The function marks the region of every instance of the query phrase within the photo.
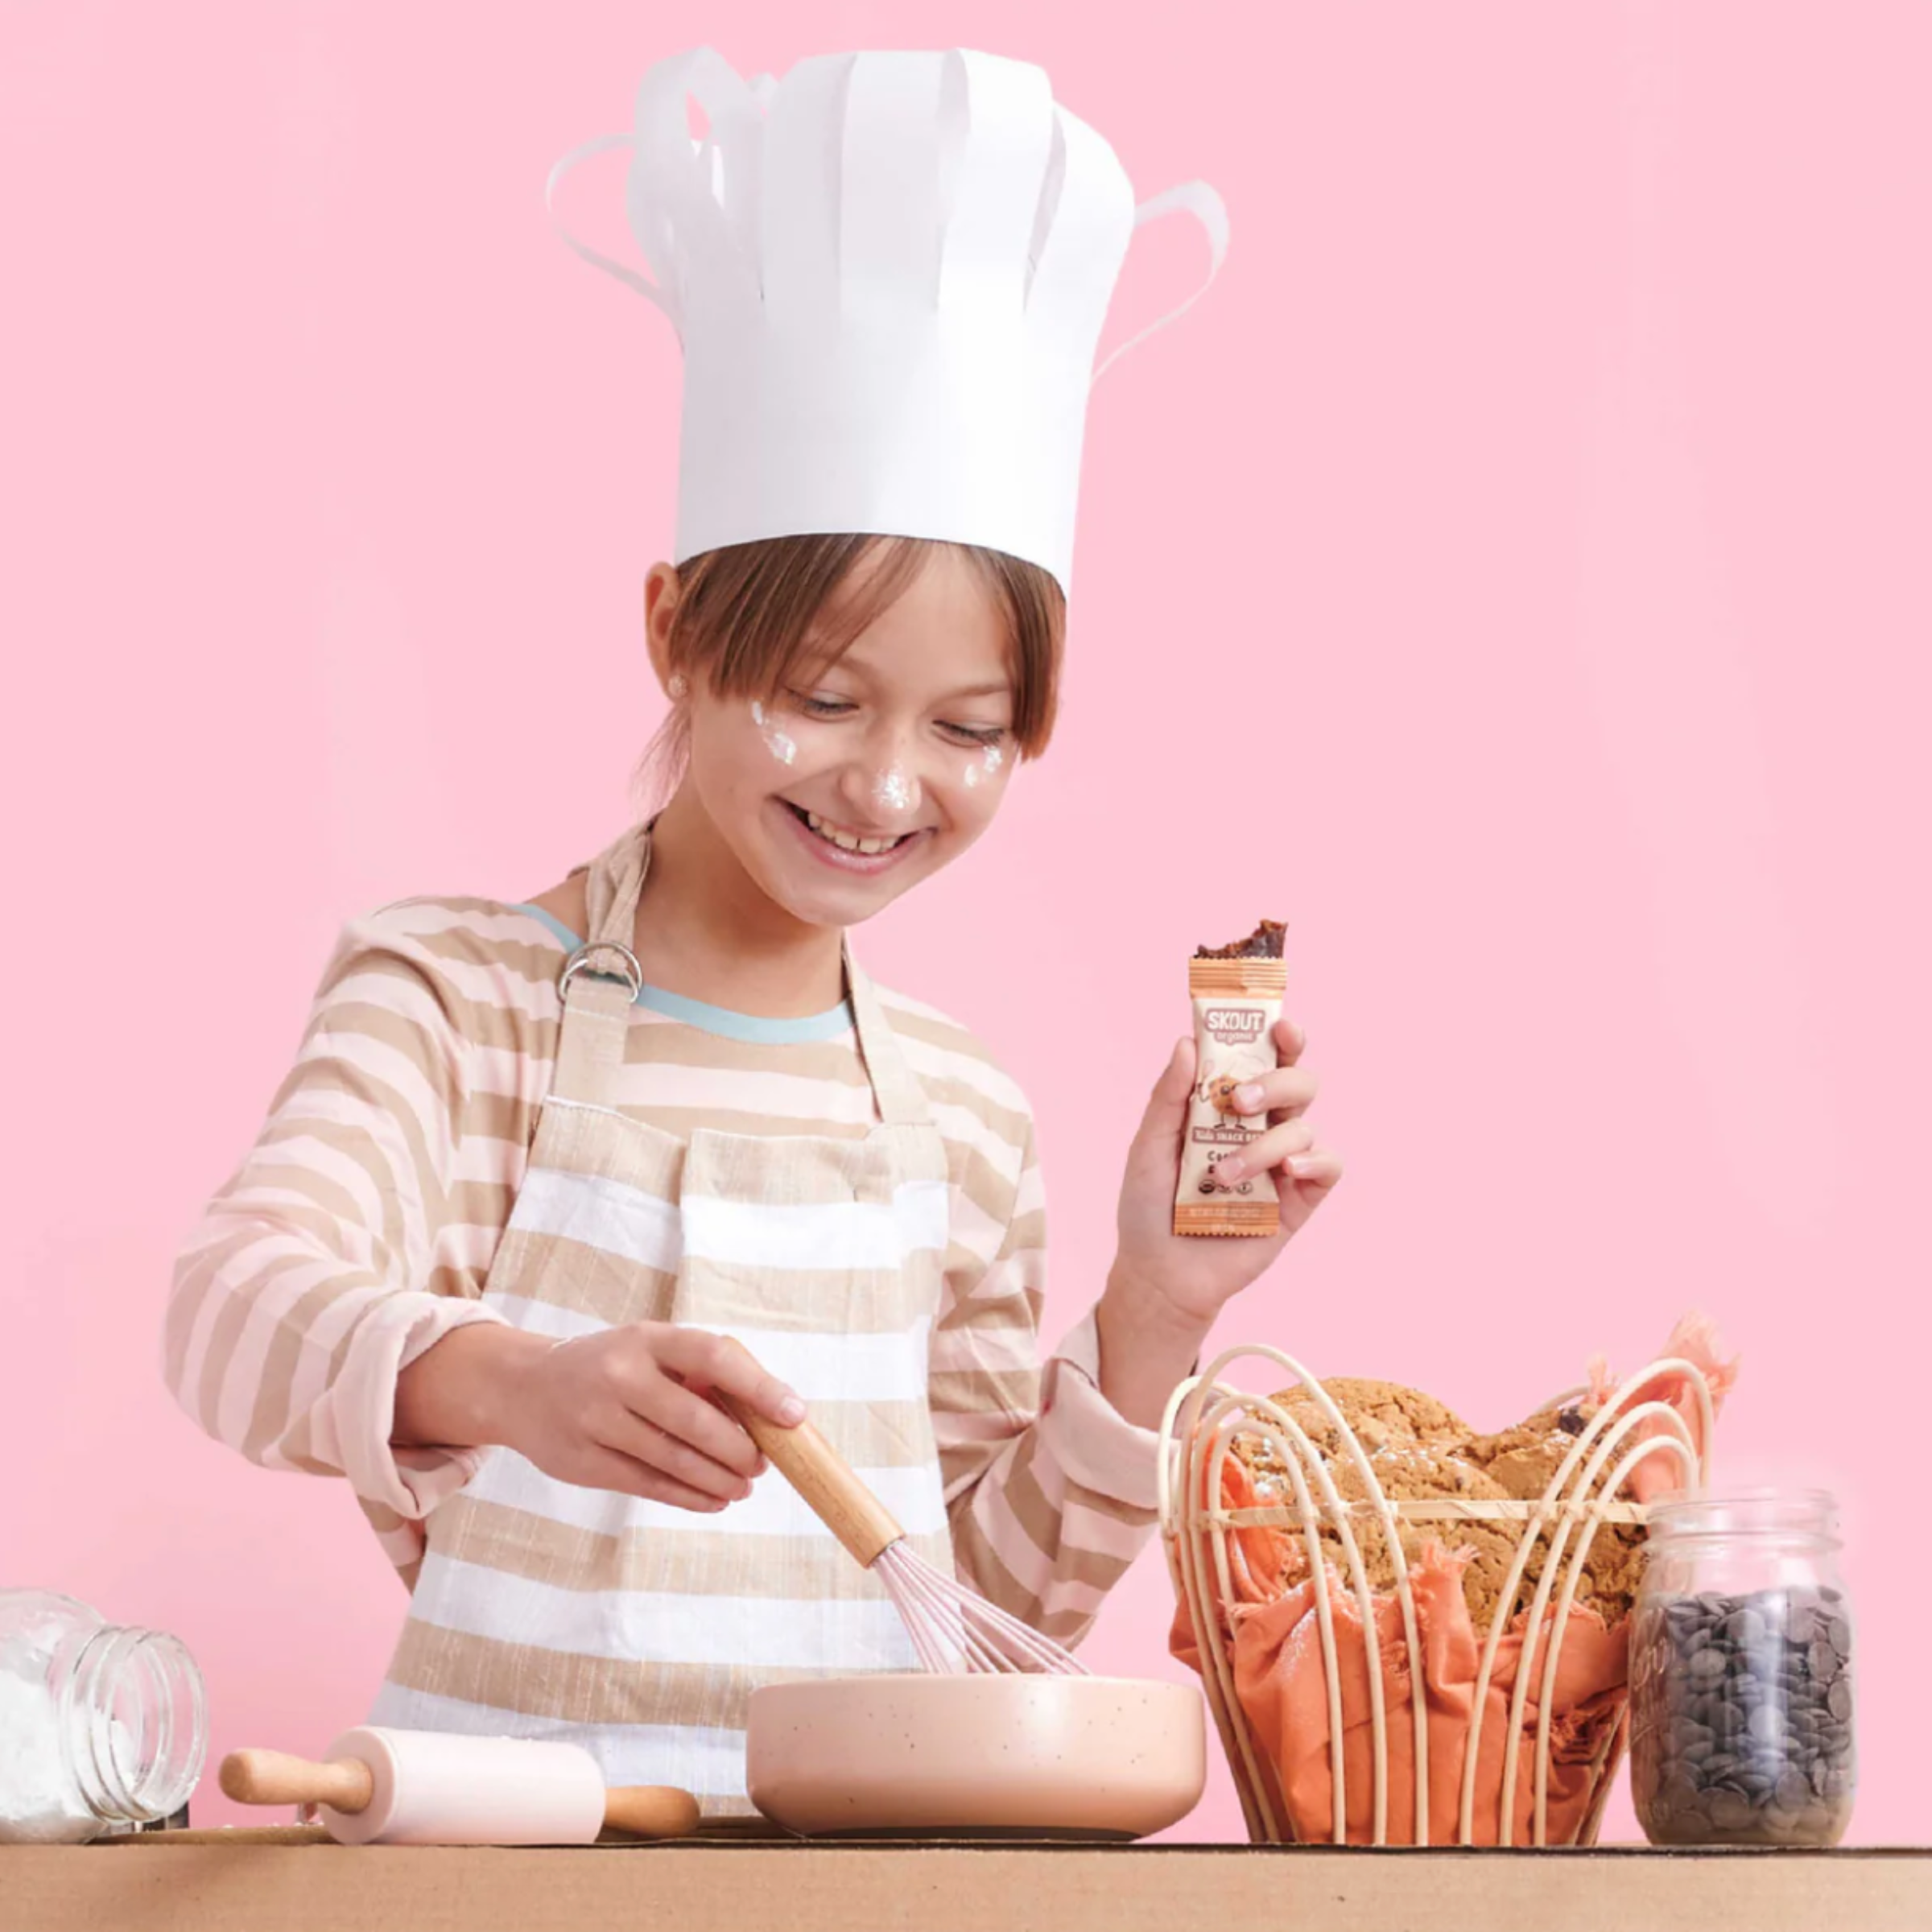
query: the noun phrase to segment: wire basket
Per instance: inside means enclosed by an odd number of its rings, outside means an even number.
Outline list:
[[[1476,1844],[1479,1746],[1500,1644],[1515,1617],[1539,1539],[1548,1550],[1530,1601],[1509,1708],[1509,1736],[1521,1740],[1531,1678],[1541,1675],[1534,1743],[1504,1752],[1495,1843],[1512,1844],[1519,1774],[1533,1778],[1532,1843],[1547,1845],[1553,1703],[1569,1616],[1600,1525],[1644,1523],[1646,1510],[1623,1493],[1637,1468],[1661,1457],[1682,1487],[1706,1484],[1715,1406],[1698,1366],[1676,1356],[1660,1358],[1621,1383],[1583,1427],[1538,1500],[1388,1499],[1369,1456],[1331,1397],[1298,1361],[1269,1347],[1230,1348],[1173,1393],[1163,1419],[1159,1472],[1159,1519],[1176,1592],[1195,1633],[1204,1690],[1239,1793],[1252,1843],[1294,1842],[1286,1807],[1236,1691],[1229,1608],[1236,1602],[1232,1532],[1253,1525],[1300,1534],[1312,1591],[1326,1690],[1333,1843],[1348,1843],[1342,1687],[1331,1597],[1337,1579],[1323,1530],[1340,1545],[1341,1580],[1360,1612],[1367,1659],[1373,1844],[1387,1844],[1390,1757],[1381,1642],[1356,1522],[1379,1520],[1408,1658],[1423,1656],[1400,1525],[1477,1519],[1520,1525],[1513,1558],[1483,1641],[1460,1774],[1456,1844]],[[1339,1493],[1327,1458],[1279,1402],[1221,1383],[1228,1364],[1250,1357],[1265,1360],[1302,1388],[1332,1426],[1364,1492],[1360,1501]],[[1286,1473],[1293,1497],[1234,1509],[1222,1506],[1224,1472],[1241,1437],[1262,1438]],[[1570,1843],[1593,1844],[1624,1748],[1629,1712],[1622,1704],[1587,1767],[1587,1804]],[[1412,1680],[1414,1843],[1430,1843],[1429,1703],[1418,1663]],[[1660,1377],[1680,1371],[1695,1396],[1701,1427],[1696,1439],[1673,1405],[1638,1394]],[[1585,1393],[1579,1389],[1555,1399],[1554,1408]]]

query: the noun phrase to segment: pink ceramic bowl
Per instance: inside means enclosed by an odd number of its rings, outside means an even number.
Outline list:
[[[1192,1684],[1072,1676],[878,1674],[766,1686],[753,1693],[749,1708],[748,1775],[751,1798],[774,1822],[799,1834],[1140,1837],[1178,1823],[1199,1802],[1206,1778],[1206,1741],[1202,1695]]]

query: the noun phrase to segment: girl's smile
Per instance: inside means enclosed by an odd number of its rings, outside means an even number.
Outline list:
[[[778,798],[771,802],[782,809],[798,840],[820,862],[863,876],[877,876],[910,857],[918,845],[931,836],[929,828],[901,832],[836,824],[787,799]]]

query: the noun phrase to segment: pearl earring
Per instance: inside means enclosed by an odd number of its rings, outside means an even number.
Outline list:
[[[688,689],[688,683],[682,673],[674,673],[668,680],[667,689],[669,696],[673,701],[681,701],[687,695]]]

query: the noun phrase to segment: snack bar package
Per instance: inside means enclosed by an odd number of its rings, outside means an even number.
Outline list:
[[[1282,957],[1285,923],[1264,919],[1249,937],[1220,948],[1200,948],[1188,964],[1197,1048],[1197,1071],[1184,1137],[1173,1226],[1177,1236],[1265,1236],[1279,1230],[1279,1201],[1272,1174],[1264,1170],[1228,1187],[1216,1181],[1212,1170],[1217,1161],[1257,1137],[1267,1125],[1267,1116],[1237,1113],[1232,1091],[1278,1065],[1273,1028],[1282,1014],[1286,969]]]

